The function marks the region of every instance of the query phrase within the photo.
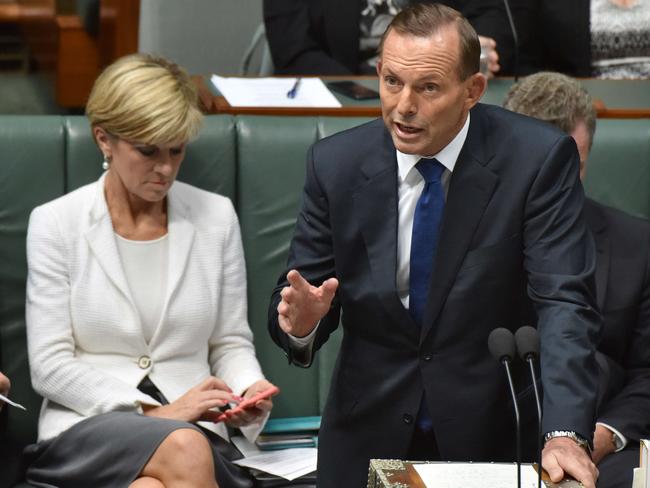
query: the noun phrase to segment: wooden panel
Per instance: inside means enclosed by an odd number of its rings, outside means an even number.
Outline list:
[[[138,37],[140,2],[132,0],[102,0],[100,8],[100,23],[99,48],[101,55],[100,62],[102,67],[107,66],[119,57],[137,52],[138,46]]]
[[[66,107],[84,107],[93,84],[99,72],[99,57],[96,40],[85,31],[80,18],[76,15],[63,15],[56,18],[58,31],[56,82],[56,100],[59,105]]]

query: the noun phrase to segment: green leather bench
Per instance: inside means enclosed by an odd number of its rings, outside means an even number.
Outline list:
[[[178,179],[230,197],[238,211],[247,261],[249,320],[254,333],[259,358],[269,379],[280,386],[282,393],[276,400],[273,416],[320,415],[328,390],[330,373],[336,359],[339,336],[333,337],[319,354],[312,368],[305,370],[289,366],[283,354],[270,340],[266,331],[266,315],[270,291],[284,266],[301,194],[306,150],[316,140],[365,121],[351,118],[223,116],[207,116],[200,138],[189,146]],[[100,174],[101,157],[92,140],[86,119],[78,116],[0,116],[0,367],[12,380],[11,397],[27,407],[27,412],[5,407],[0,417],[0,488],[12,486],[21,479],[20,455],[23,447],[35,440],[40,399],[31,389],[25,340],[24,310],[26,269],[25,240],[28,215],[33,207],[95,180]],[[650,119],[635,120],[600,120],[586,183],[587,192],[598,200],[641,216],[650,217]]]

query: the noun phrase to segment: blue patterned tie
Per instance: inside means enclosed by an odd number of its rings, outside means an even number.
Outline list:
[[[445,203],[444,192],[441,181],[441,176],[445,168],[437,159],[422,159],[414,166],[421,174],[425,180],[425,184],[416,206],[414,217],[411,243],[410,260],[409,311],[414,320],[421,326],[425,306],[427,299],[433,261],[438,243],[439,230]]]
[[[444,192],[441,181],[441,177],[445,167],[435,159],[422,159],[414,166],[421,174],[425,180],[425,184],[416,206],[414,217],[411,243],[410,262],[409,311],[416,323],[421,326],[428,293],[432,267],[439,236],[439,230],[445,203]],[[432,420],[426,406],[425,398],[423,395],[416,421],[418,428],[423,431],[430,431],[433,427]]]

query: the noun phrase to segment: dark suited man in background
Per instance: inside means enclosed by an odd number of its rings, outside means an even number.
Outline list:
[[[486,77],[478,72],[480,46],[475,31],[457,11],[436,4],[411,6],[396,16],[384,35],[378,67],[383,118],[315,143],[308,153],[303,200],[289,254],[288,271],[280,277],[269,308],[269,331],[294,364],[309,367],[314,355],[338,325],[342,313],[343,339],[320,429],[318,487],[364,486],[370,458],[514,461],[514,423],[502,366],[488,355],[487,336],[497,326],[517,328],[531,319],[531,299],[541,338],[541,366],[544,395],[544,466],[554,481],[568,473],[593,488],[597,471],[584,447],[593,430],[597,372],[594,353],[600,327],[594,289],[595,251],[582,217],[583,194],[578,175],[578,154],[573,139],[551,126],[497,107],[477,104],[486,87]]]
[[[395,14],[410,4],[421,3],[434,3],[430,0],[264,0],[263,7],[266,34],[277,74],[341,75],[346,74],[375,74],[377,45],[387,25]],[[481,44],[488,54],[489,72],[501,74],[499,62],[502,58],[509,67],[514,53],[511,33],[503,5],[501,0],[443,0],[442,3],[461,11],[479,33]]]
[[[650,437],[650,221],[636,218],[587,198],[584,209],[587,223],[595,238],[597,249],[597,295],[604,322],[598,358],[604,366],[601,382],[605,394],[598,409],[594,437],[593,459],[600,471],[598,488],[628,488],[632,485],[633,468],[639,466],[639,439]],[[591,97],[578,81],[558,73],[542,72],[523,79],[511,88],[504,103],[505,108],[552,123],[574,137],[580,154],[581,180],[586,175],[588,157],[596,127],[596,116]]]

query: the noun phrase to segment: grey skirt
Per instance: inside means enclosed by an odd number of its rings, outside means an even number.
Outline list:
[[[249,473],[231,462],[242,457],[238,450],[227,441],[210,431],[186,422],[144,416],[133,412],[111,412],[92,417],[73,426],[55,438],[25,447],[25,455],[29,464],[25,479],[32,485],[48,488],[126,488],[135,480],[160,444],[170,433],[177,429],[189,428],[202,432],[209,440],[212,446],[217,483],[223,488],[251,487],[253,483]]]

